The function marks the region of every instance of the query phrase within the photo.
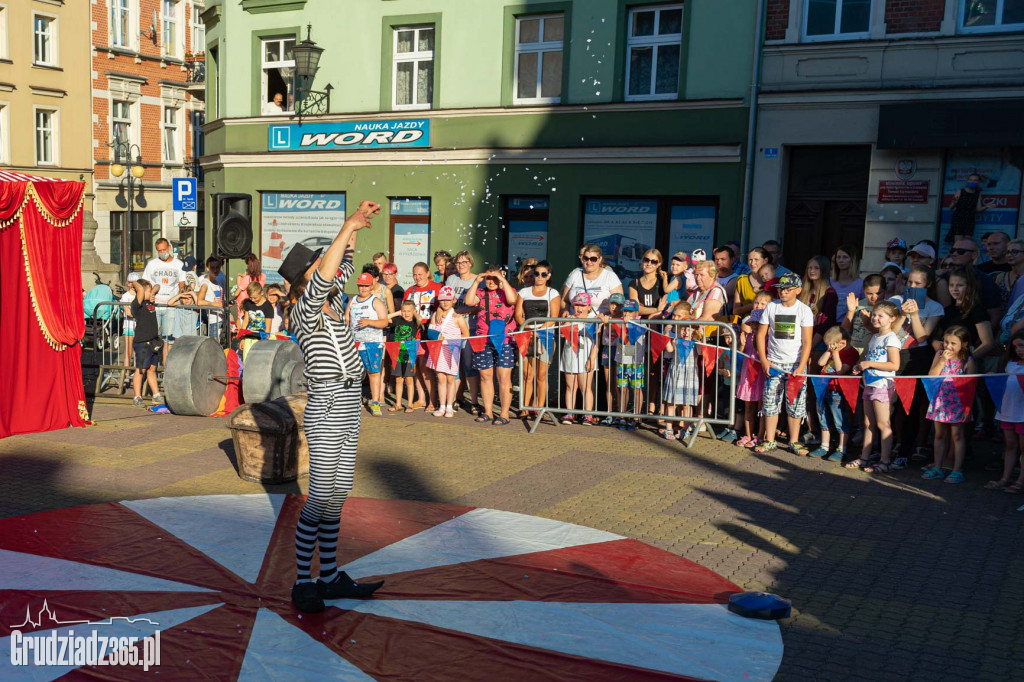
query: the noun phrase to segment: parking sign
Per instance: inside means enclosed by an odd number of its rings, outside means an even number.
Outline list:
[[[197,211],[197,178],[174,178],[172,186],[172,207],[174,211]]]

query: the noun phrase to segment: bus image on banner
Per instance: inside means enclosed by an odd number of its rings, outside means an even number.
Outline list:
[[[658,201],[649,199],[634,200],[626,199],[586,199],[585,204],[584,241],[600,245],[606,261],[620,278],[636,278],[642,274],[641,261],[644,252],[655,245],[657,235]]]
[[[261,261],[267,284],[283,282],[277,270],[295,244],[300,243],[314,251],[329,246],[342,227],[346,218],[346,194],[342,193],[263,192],[261,198]]]

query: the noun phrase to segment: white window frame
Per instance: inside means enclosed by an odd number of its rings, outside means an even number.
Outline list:
[[[261,38],[260,43],[261,77],[260,100],[260,115],[274,115],[263,113],[263,107],[267,104],[268,80],[268,69],[279,69],[288,68],[292,69],[292,76],[285,79],[285,101],[284,113],[293,113],[292,101],[295,93],[293,92],[295,63],[294,58],[287,60],[283,59],[285,54],[284,43],[290,40],[295,46],[297,42],[294,36],[279,36],[270,38]],[[282,59],[272,62],[266,61],[266,49],[267,43],[279,42],[279,54]],[[218,82],[218,97],[220,96],[219,81]]]
[[[36,166],[60,166],[60,161],[60,109],[53,107],[33,106],[33,122],[34,156]],[[38,116],[42,112],[50,113],[50,138],[51,160],[41,160],[40,153],[40,132]]]
[[[184,37],[182,33],[184,0],[160,0],[159,21],[161,56],[183,59]],[[169,3],[172,8],[171,14],[167,14],[166,10]],[[169,42],[167,36],[169,30],[171,34]]]
[[[868,25],[865,31],[846,33],[839,33],[842,14],[842,4],[847,0],[837,0],[833,29],[832,33],[816,35],[808,35],[807,28],[810,11],[809,5],[812,0],[802,0],[803,10],[801,29],[801,38],[803,42],[833,41],[848,40],[861,40],[870,38],[872,22],[875,15],[877,0],[871,0],[869,6]]]
[[[134,144],[137,131],[136,118],[134,115],[135,109],[135,105],[128,100],[111,98],[110,103],[110,131],[112,139],[117,139],[115,131],[118,124],[122,122],[127,122],[128,132],[126,140],[129,144]],[[127,109],[127,118],[123,118],[115,116],[115,110],[118,104],[126,105]],[[111,159],[115,159],[115,149],[111,147]]]
[[[997,0],[996,13],[997,24],[986,26],[969,27],[964,25],[966,14],[966,4],[968,0],[956,0],[958,4],[957,11],[957,31],[964,34],[981,33],[987,33],[1011,31],[1019,31],[1024,29],[1024,22],[1011,24],[1001,24],[1003,12],[1005,7],[1005,0]]]
[[[7,101],[0,101],[0,164],[10,164],[10,118],[9,114],[10,110],[10,103]]]
[[[435,24],[423,24],[425,25],[393,27],[392,104],[392,110],[427,110],[432,108],[434,102],[421,103],[416,101],[418,94],[418,74],[421,63],[431,62],[432,79],[436,79],[435,54],[437,46],[438,35]],[[397,76],[399,64],[410,63],[414,64],[412,79],[412,92],[414,103],[401,105],[397,104]],[[398,53],[398,40],[399,32],[414,31],[413,43],[414,51]],[[431,30],[434,34],[434,49],[429,51],[418,51],[419,39],[419,33],[423,30]],[[435,83],[431,82],[431,92],[433,93]]]
[[[182,161],[181,138],[180,132],[182,125],[182,108],[165,105],[162,107],[161,132],[161,145],[163,162],[169,164],[180,164]],[[172,149],[173,153],[173,157],[167,156],[167,136],[168,132],[173,132]],[[167,123],[167,116],[168,112],[173,112],[175,121],[173,125]]]
[[[0,3],[0,59],[9,59],[9,46],[8,17],[9,13],[6,3]]]
[[[564,45],[564,36],[567,29],[565,25],[565,16],[563,12],[546,14],[519,16],[515,18],[515,38],[513,88],[513,103],[517,105],[528,104],[557,104],[561,102],[561,97],[540,97],[543,73],[543,54],[551,52],[562,52],[563,61],[562,66],[564,75],[565,64]],[[536,90],[537,96],[532,98],[519,98],[519,74],[520,54],[536,53],[538,57],[536,80]],[[521,22],[525,21],[540,20],[539,36],[542,41],[534,43],[520,43],[520,34]],[[545,22],[550,19],[563,19],[563,39],[559,41],[543,41]],[[564,78],[559,81],[561,87]]]
[[[59,66],[59,19],[57,15],[37,11],[32,12],[32,45],[33,65],[56,67]],[[37,54],[36,47],[37,37],[41,34],[37,31],[36,24],[37,18],[44,18],[49,20],[49,30],[47,34],[49,37],[49,56],[48,60],[44,61],[37,59]]]
[[[192,54],[205,53],[205,25],[201,18],[201,13],[205,10],[197,1],[191,6],[190,35],[190,47]]]
[[[646,5],[630,7],[628,13],[626,40],[626,69],[624,85],[624,101],[661,101],[678,99],[678,84],[683,75],[680,68],[677,79],[677,91],[672,93],[654,94],[654,90],[657,78],[657,63],[658,49],[663,45],[678,45],[680,49],[680,60],[682,56],[682,33],[686,27],[682,24],[685,20],[685,13],[683,4],[672,4],[668,5]],[[639,95],[630,95],[629,90],[631,63],[630,55],[633,47],[652,47],[652,67],[649,94]],[[661,12],[678,9],[683,12],[679,34],[658,35],[658,30],[660,26]],[[636,14],[650,11],[655,11],[654,35],[633,37],[633,25]]]
[[[137,31],[133,30],[134,26],[133,18],[135,15],[134,0],[108,0],[110,9],[109,16],[109,42],[110,46],[129,50],[134,48],[134,41]],[[117,17],[122,14],[126,15],[125,26],[125,35],[120,37],[122,42],[118,42],[118,32],[114,29],[118,25]]]

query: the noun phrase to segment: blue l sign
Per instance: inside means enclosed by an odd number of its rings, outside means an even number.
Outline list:
[[[197,211],[197,178],[174,178],[172,184],[172,210],[177,211]]]

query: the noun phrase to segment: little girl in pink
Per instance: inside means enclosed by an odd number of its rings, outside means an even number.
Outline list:
[[[736,389],[736,398],[745,402],[742,414],[742,428],[744,435],[735,444],[740,447],[751,448],[759,444],[760,425],[757,417],[763,392],[765,377],[758,363],[748,363],[744,357],[739,384]],[[763,291],[754,296],[752,313],[741,323],[741,342],[744,354],[749,358],[756,358],[755,340],[756,336],[756,328],[759,323],[762,312],[772,299],[771,295]]]
[[[427,368],[436,371],[438,390],[438,409],[432,413],[434,417],[454,417],[454,403],[457,397],[457,390],[461,348],[461,340],[470,335],[464,316],[455,314],[454,303],[455,297],[453,287],[443,286],[437,296],[438,308],[430,319],[428,337],[435,337],[442,342],[441,351],[436,356],[436,362],[433,354],[428,353]],[[458,344],[448,342],[458,340]]]

